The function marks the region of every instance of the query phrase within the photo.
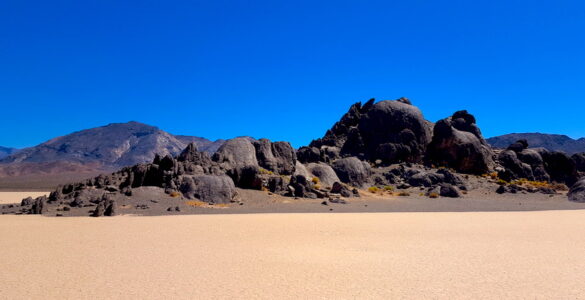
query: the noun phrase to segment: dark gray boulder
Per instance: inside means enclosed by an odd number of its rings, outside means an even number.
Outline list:
[[[339,194],[344,197],[349,198],[354,196],[354,195],[350,189],[346,186],[342,184],[339,182],[335,182],[332,187],[330,191],[331,193],[335,194]],[[359,198],[359,193],[358,196]]]
[[[226,176],[204,175],[184,175],[179,178],[179,189],[186,199],[197,199],[204,202],[211,203],[229,203],[233,201],[237,194],[234,183],[230,177]]]
[[[321,153],[319,149],[320,148],[312,147],[302,147],[298,149],[296,154],[298,161],[304,164],[314,162],[319,162],[322,160],[321,157]]]
[[[568,199],[571,201],[576,202],[585,203],[585,178],[582,178],[573,185],[568,193]]]
[[[365,148],[363,152],[370,161],[379,160],[387,164],[399,162],[420,162],[428,144],[431,140],[431,136],[427,129],[426,121],[418,108],[402,101],[382,101],[373,105],[368,111],[360,120],[358,127]]]
[[[494,166],[493,158],[494,154],[491,148],[486,142],[481,134],[480,129],[477,127],[475,118],[466,111],[458,111],[451,117],[441,120],[435,124],[433,138],[427,149],[426,156],[427,163],[437,166],[443,166],[452,168],[459,172],[473,174],[481,174],[488,173]]]
[[[266,139],[261,139],[253,143],[256,150],[256,156],[259,166],[276,174],[287,175],[291,175],[294,173],[296,161],[296,152],[288,142],[277,142],[273,143]]]
[[[550,152],[545,150],[540,150],[540,153],[543,159],[545,168],[550,177],[551,181],[568,184],[566,185],[571,186],[577,181],[579,176],[577,170],[576,164],[573,159],[563,152],[555,151]]]
[[[335,182],[339,182],[340,180],[336,173],[331,166],[324,163],[309,163],[306,167],[309,173],[314,177],[318,178],[320,183],[324,186],[331,187]]]
[[[341,159],[335,161],[332,166],[340,180],[345,183],[358,187],[362,187],[369,182],[371,174],[371,168],[369,164],[360,160],[355,157],[349,157]]]
[[[256,155],[256,150],[252,142],[247,138],[237,138],[226,141],[213,156],[214,161],[224,165],[226,169],[230,169],[236,166],[258,166],[258,163]]]
[[[457,198],[461,197],[461,194],[458,189],[454,186],[450,184],[442,184],[440,187],[440,196],[444,197]]]

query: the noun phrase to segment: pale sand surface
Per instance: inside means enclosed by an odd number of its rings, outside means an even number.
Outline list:
[[[0,299],[123,299],[252,298],[281,299],[285,298],[384,299],[392,298],[489,299],[515,298],[532,299],[574,299],[585,298],[585,211],[542,211],[534,212],[408,213],[205,215],[154,217],[74,218],[50,218],[38,216],[0,216]]]
[[[49,195],[49,192],[41,192],[35,191],[37,192],[0,192],[0,204],[9,204],[20,203],[22,199],[23,199],[30,196],[30,197],[34,198],[39,197],[45,195]]]

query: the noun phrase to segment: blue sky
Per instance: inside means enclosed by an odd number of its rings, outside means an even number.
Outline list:
[[[56,136],[109,123],[134,120],[154,125],[175,134],[197,135],[213,139],[244,135],[290,141],[298,147],[323,134],[354,102],[375,98],[379,100],[407,97],[422,109],[426,118],[433,121],[449,116],[456,110],[467,109],[476,116],[485,136],[492,136],[512,132],[542,132],[567,134],[573,137],[585,136],[585,1],[221,1],[46,1],[2,0],[0,4],[0,145],[16,147],[32,146]]]

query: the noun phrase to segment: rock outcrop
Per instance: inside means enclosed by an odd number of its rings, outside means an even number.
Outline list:
[[[352,105],[347,113],[327,132],[323,138],[313,141],[308,148],[299,149],[298,158],[304,162],[315,162],[318,158],[322,161],[328,162],[340,157],[348,157],[353,156],[374,162],[375,161],[385,164],[401,162],[420,162],[431,137],[429,122],[425,120],[419,109],[412,105],[406,98],[393,101],[382,101],[374,104],[374,98],[363,105],[359,103]]]
[[[583,178],[575,183],[571,188],[568,194],[568,198],[570,201],[577,202],[585,203],[585,178]]]
[[[452,168],[459,172],[473,174],[483,174],[488,172],[492,169],[494,164],[493,159],[494,153],[484,139],[479,128],[477,127],[475,117],[466,111],[458,111],[448,118],[441,120],[435,124],[432,140],[427,149],[426,154],[426,159],[427,163],[437,166],[443,166]]]

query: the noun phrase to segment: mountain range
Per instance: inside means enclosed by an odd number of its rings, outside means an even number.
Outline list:
[[[0,147],[0,177],[28,175],[40,175],[70,173],[84,173],[107,172],[126,166],[152,161],[156,154],[177,156],[189,143],[195,143],[199,150],[213,154],[226,140],[221,140],[212,141],[201,137],[170,134],[154,126],[133,121],[125,123],[114,123],[100,127],[78,131],[67,135],[55,138],[33,147],[22,149]],[[532,148],[542,147],[549,150],[562,151],[570,154],[585,152],[585,138],[575,140],[565,135],[534,133],[513,133],[487,139],[488,144],[496,148],[505,148],[520,139],[526,139]]]
[[[526,139],[531,148],[544,148],[551,151],[561,151],[570,154],[580,153],[585,152],[585,138],[573,139],[565,135],[536,133],[514,133],[488,138],[487,141],[492,147],[499,148],[506,148],[511,144],[522,139]]]
[[[153,126],[132,121],[125,123],[114,123],[104,126],[80,131],[52,139],[39,145],[17,151],[2,148],[2,153],[7,153],[0,161],[0,176],[14,176],[34,174],[48,174],[66,172],[83,172],[108,171],[122,167],[150,161],[154,158],[155,154],[166,155],[177,155],[191,142],[195,143],[200,150],[213,153],[226,141],[222,140],[212,141],[204,138],[191,136],[173,135]]]

